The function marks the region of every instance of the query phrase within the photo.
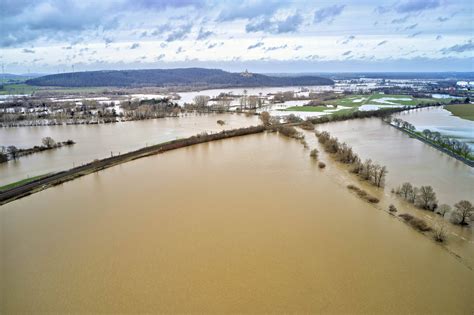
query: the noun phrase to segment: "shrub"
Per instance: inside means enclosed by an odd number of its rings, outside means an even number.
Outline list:
[[[410,214],[405,213],[399,215],[403,220],[411,226],[420,231],[423,232],[431,231],[432,229],[425,221],[414,216]]]
[[[310,156],[311,157],[316,160],[317,160],[319,151],[317,149],[313,149],[312,151],[311,149]]]
[[[222,120],[217,120],[217,124],[221,125],[221,126],[225,124],[226,123]]]
[[[352,185],[348,185],[347,187],[348,189],[353,191],[361,198],[371,203],[378,203],[379,201],[379,199],[375,197],[370,195],[364,190],[356,186]]]
[[[293,114],[291,114],[285,117],[284,118],[285,121],[289,123],[295,123],[302,122],[303,120],[303,119]]]
[[[281,126],[278,128],[278,132],[283,135],[291,138],[300,139],[304,137],[301,133],[297,131],[294,127],[290,126]]]
[[[397,212],[397,208],[392,204],[390,204],[388,210],[391,212]]]
[[[318,166],[320,169],[324,169],[326,166],[327,165],[323,162],[319,162],[318,165]]]
[[[303,122],[300,126],[302,129],[307,130],[314,130],[314,125],[311,121],[307,120]]]
[[[446,235],[444,222],[442,223],[438,223],[435,227],[433,231],[434,232],[433,237],[435,241],[440,242],[444,242],[446,239]]]

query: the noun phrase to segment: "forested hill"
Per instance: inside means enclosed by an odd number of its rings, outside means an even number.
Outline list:
[[[316,76],[278,77],[249,73],[231,73],[216,69],[192,68],[182,68],[180,69],[161,69],[139,70],[101,71],[94,71],[56,74],[43,76],[26,81],[28,85],[45,86],[78,87],[106,86],[113,87],[167,86],[196,86],[235,87],[278,86],[301,85],[331,85],[335,83],[332,80]]]

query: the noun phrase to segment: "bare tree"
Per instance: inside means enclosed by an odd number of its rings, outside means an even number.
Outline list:
[[[403,183],[399,190],[399,193],[403,198],[408,200],[409,198],[413,193],[413,187],[411,183],[407,182],[404,182],[406,183]]]
[[[16,160],[18,156],[19,149],[15,146],[13,145],[9,146],[8,145],[7,151],[10,155],[13,160]]]
[[[264,126],[266,126],[270,125],[270,117],[271,117],[269,113],[266,111],[265,111],[261,113],[259,117],[262,122]]]
[[[362,175],[364,179],[368,180],[371,178],[373,167],[372,161],[371,159],[367,159],[363,164]]]
[[[451,212],[451,208],[450,206],[446,204],[442,204],[436,209],[436,213],[442,216],[443,218],[447,213]]]
[[[436,194],[431,186],[421,186],[418,193],[416,197],[416,204],[420,207],[424,209],[433,211],[437,207],[437,203]]]
[[[44,137],[42,140],[43,145],[47,147],[47,148],[51,148],[55,146],[56,144],[55,140],[53,138],[49,137]]]
[[[259,99],[258,96],[252,95],[251,94],[248,98],[248,104],[250,108],[255,108],[257,107],[257,103]]]
[[[454,207],[456,209],[454,213],[455,213],[456,217],[458,217],[460,226],[461,225],[467,225],[467,219],[468,219],[472,216],[474,212],[474,208],[472,204],[468,201],[466,200],[462,200],[455,204]]]
[[[384,186],[386,174],[388,173],[386,166],[379,166],[377,163],[374,168],[374,184],[378,187],[382,187]]]
[[[206,95],[196,95],[193,100],[196,106],[199,107],[204,107],[208,104],[210,97]]]
[[[8,155],[2,152],[0,152],[0,163],[3,163],[8,161]]]

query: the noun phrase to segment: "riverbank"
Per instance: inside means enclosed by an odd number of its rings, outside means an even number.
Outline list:
[[[252,134],[263,132],[266,128],[263,126],[255,126],[251,127],[231,130],[226,130],[216,133],[211,134],[203,133],[183,139],[174,140],[143,148],[130,152],[91,162],[84,165],[72,168],[66,171],[56,173],[31,181],[19,186],[16,186],[0,193],[0,205],[7,203],[31,194],[85,175],[105,169],[113,166],[140,158],[176,149],[197,144],[229,138]]]

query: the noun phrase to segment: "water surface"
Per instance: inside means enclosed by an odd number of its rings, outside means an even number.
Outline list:
[[[369,119],[358,119],[317,125],[317,129],[327,131],[332,135],[349,144],[363,160],[370,158],[374,161],[387,166],[389,172],[387,176],[386,186],[389,190],[400,185],[404,182],[410,182],[416,186],[430,185],[434,188],[441,203],[453,204],[463,199],[474,201],[474,168],[470,167],[463,163],[416,139],[411,138],[406,134],[396,129],[376,118]]]
[[[0,249],[2,266],[0,276],[2,313],[107,313],[182,313],[186,312],[205,313],[424,313],[469,314],[474,308],[474,274],[439,245],[383,212],[374,208],[343,189],[324,171],[320,171],[300,143],[271,134],[260,134],[193,146],[138,160],[92,174],[5,205],[0,208]]]
[[[43,152],[23,157],[15,161],[0,164],[0,186],[29,177],[67,169],[98,159],[138,149],[147,146],[179,138],[188,137],[204,131],[211,132],[259,124],[259,119],[255,116],[247,117],[242,114],[223,114],[219,115],[189,115],[177,118],[168,118],[108,124],[27,127],[9,128],[0,128],[0,146],[14,145],[21,148],[27,148],[40,145],[43,137],[49,136],[58,141],[73,140],[77,143],[72,146]],[[218,119],[223,120],[227,123],[221,126],[216,123]]]
[[[451,112],[441,107],[431,107],[422,109],[412,110],[400,113],[394,116],[402,119],[412,124],[420,131],[427,129],[439,132],[443,135],[467,143],[474,152],[474,121],[467,120],[456,116],[453,116]]]

